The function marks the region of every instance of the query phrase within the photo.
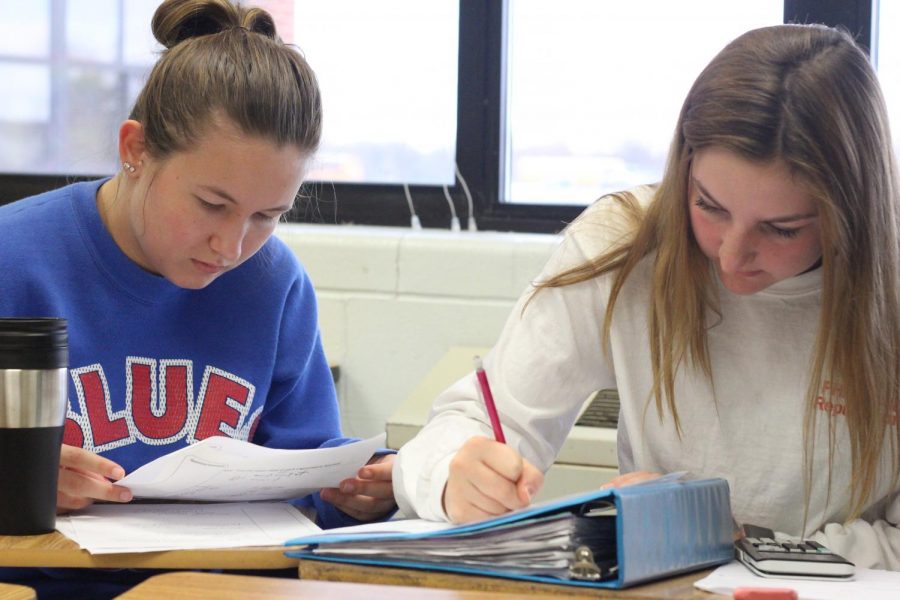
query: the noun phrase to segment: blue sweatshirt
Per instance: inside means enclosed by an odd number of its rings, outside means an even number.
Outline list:
[[[96,193],[103,180],[76,184],[0,207],[0,316],[64,317],[68,320],[70,356],[69,401],[63,441],[102,455],[120,464],[127,473],[158,457],[210,436],[225,435],[270,447],[296,449],[334,446],[349,441],[342,437],[333,380],[321,344],[313,285],[291,251],[273,235],[253,257],[200,290],[186,290],[142,269],[120,250],[97,213]],[[357,522],[314,494],[295,503],[315,507],[320,525],[328,528]]]

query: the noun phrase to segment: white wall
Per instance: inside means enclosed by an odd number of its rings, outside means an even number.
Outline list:
[[[338,393],[346,435],[369,436],[384,431],[386,420],[451,346],[492,346],[517,298],[535,278],[560,238],[552,235],[485,232],[414,231],[402,228],[293,224],[280,224],[277,234],[293,249],[310,274],[317,292],[325,351],[330,361],[340,366]]]

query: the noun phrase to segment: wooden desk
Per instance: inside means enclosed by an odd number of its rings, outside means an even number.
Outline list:
[[[156,552],[92,555],[58,532],[35,536],[0,536],[0,567],[77,567],[100,568],[191,569],[275,569],[296,568],[298,559],[285,557],[283,546],[224,549],[181,550]]]
[[[300,599],[319,600],[325,598],[333,600],[512,600],[521,597],[515,593],[496,593],[476,591],[442,590],[367,584],[311,581],[204,573],[179,572],[159,575],[150,578],[118,597],[122,600],[157,600],[162,597],[171,600],[198,600],[205,599],[228,600],[295,600]],[[547,600],[551,600],[554,596],[541,596]]]
[[[0,583],[0,600],[36,600],[36,594],[34,590],[26,586],[4,583]]]
[[[693,583],[709,574],[712,570],[705,570],[623,590],[613,590],[537,583],[496,578],[411,569],[380,567],[300,559],[299,570],[300,579],[337,582],[355,582],[410,587],[442,588],[456,590],[511,593],[518,597],[527,596],[579,597],[584,598],[612,598],[634,600],[676,599],[681,600],[713,600],[717,595],[693,588]]]

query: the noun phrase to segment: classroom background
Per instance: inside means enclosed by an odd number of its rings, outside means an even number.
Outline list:
[[[363,437],[380,433],[453,348],[488,348],[496,339],[517,297],[526,290],[558,242],[558,231],[601,194],[656,180],[661,172],[679,104],[700,66],[723,44],[748,28],[791,20],[845,25],[870,49],[881,73],[898,73],[900,61],[900,2],[892,0],[639,1],[543,0],[259,0],[247,2],[271,10],[283,38],[298,44],[320,77],[325,109],[325,136],[295,218],[305,222],[281,224],[278,232],[308,269],[317,290],[325,351],[334,369],[345,433]],[[156,54],[147,24],[158,0],[0,0],[0,80],[7,82],[0,97],[0,203],[83,178],[115,172],[115,133]],[[893,114],[900,115],[900,78],[893,74],[881,81]],[[603,464],[614,474],[614,457]]]

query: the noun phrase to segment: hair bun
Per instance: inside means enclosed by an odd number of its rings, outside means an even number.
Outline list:
[[[165,0],[157,9],[153,17],[151,27],[155,38],[166,48],[171,48],[183,41],[188,39],[240,28],[277,40],[274,21],[269,13],[262,9],[237,7],[228,0]]]
[[[278,39],[274,19],[268,12],[260,8],[242,8],[239,9],[240,14],[241,26],[250,31],[272,39]]]

